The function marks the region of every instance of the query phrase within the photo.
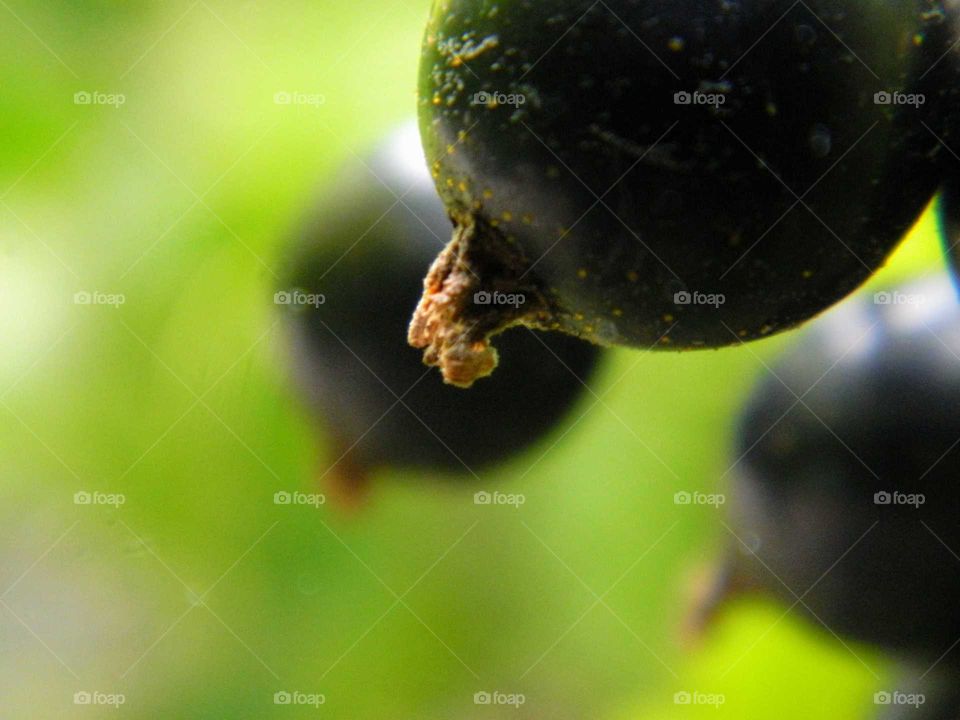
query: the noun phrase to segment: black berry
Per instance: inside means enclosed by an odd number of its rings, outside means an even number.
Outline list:
[[[934,194],[946,171],[944,141],[953,142],[957,79],[955,4],[912,0],[877,2],[842,0],[727,2],[723,0],[568,0],[530,1],[442,0],[434,4],[423,47],[419,96],[421,129],[436,185],[457,225],[452,241],[431,270],[425,293],[411,326],[410,341],[455,384],[466,385],[494,367],[488,338],[513,324],[564,331],[601,344],[680,349],[721,346],[763,337],[793,327],[841,299],[879,267]],[[469,301],[475,291],[523,292],[530,300],[521,308],[476,307]]]

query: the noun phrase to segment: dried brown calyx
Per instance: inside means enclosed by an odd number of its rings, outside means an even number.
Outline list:
[[[413,347],[424,349],[424,364],[439,367],[446,383],[468,389],[476,380],[490,375],[498,364],[497,350],[490,343],[491,337],[514,325],[525,324],[535,328],[547,309],[546,299],[531,279],[523,282],[529,265],[518,250],[507,242],[497,230],[472,214],[457,220],[452,239],[433,263],[424,281],[424,291],[409,327],[408,340]]]

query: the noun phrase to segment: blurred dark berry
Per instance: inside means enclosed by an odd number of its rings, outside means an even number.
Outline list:
[[[601,353],[595,347],[575,338],[517,328],[506,333],[500,350],[510,361],[508,370],[466,392],[452,388],[422,365],[420,354],[406,344],[407,325],[420,293],[425,270],[452,227],[430,179],[414,123],[392,134],[370,157],[351,162],[324,193],[300,232],[288,282],[278,298],[289,318],[296,383],[306,403],[335,443],[332,473],[347,485],[360,483],[367,472],[384,466],[469,477],[487,466],[508,459],[558,429],[584,391]],[[506,301],[499,295],[490,302]]]
[[[960,662],[956,646],[960,633],[960,335],[960,309],[951,282],[941,279],[850,301],[818,321],[757,386],[740,418],[734,451],[733,530],[738,540],[727,582],[769,591],[814,623],[843,638],[875,644],[908,659],[953,666]]]

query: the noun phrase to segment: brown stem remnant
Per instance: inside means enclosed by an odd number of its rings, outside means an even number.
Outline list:
[[[523,324],[534,325],[546,306],[543,296],[533,283],[521,282],[527,265],[518,251],[506,243],[501,234],[478,218],[471,215],[457,221],[452,239],[433,263],[424,281],[424,291],[409,327],[408,342],[414,347],[424,349],[424,364],[439,367],[446,383],[467,389],[478,379],[489,376],[498,365],[498,353],[489,341],[492,336],[514,325]],[[513,304],[501,302],[507,297],[517,299]]]

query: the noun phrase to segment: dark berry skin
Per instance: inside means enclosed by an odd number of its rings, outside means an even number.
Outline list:
[[[957,158],[956,176],[948,178],[943,187],[937,203],[937,216],[942,246],[946,260],[955,284],[960,292],[960,158]]]
[[[458,227],[450,249],[438,261],[411,329],[411,344],[426,348],[426,362],[440,365],[451,382],[463,384],[493,368],[482,342],[505,326],[518,323],[563,331],[603,344],[680,349],[723,346],[770,335],[800,324],[848,294],[880,266],[935,193],[946,171],[944,140],[957,137],[949,121],[960,84],[954,45],[958,12],[955,2],[851,0],[743,0],[557,0],[541,1],[435,0],[423,47],[419,93],[421,132],[437,186]],[[518,289],[535,299],[517,312],[495,312],[468,303],[475,286]],[[897,93],[890,104],[874,101],[877,92]],[[458,339],[466,326],[474,355]],[[477,284],[463,281],[472,271],[481,277]]]
[[[960,310],[951,283],[941,280],[902,289],[884,306],[860,298],[837,309],[818,322],[757,386],[740,418],[735,448],[731,507],[738,550],[727,575],[741,585],[763,588],[841,637],[874,644],[930,666],[935,661],[956,668],[960,654],[950,651],[960,632],[960,442]]]
[[[599,357],[599,349],[575,338],[538,334],[517,328],[504,337],[503,352],[511,361],[509,370],[466,393],[450,387],[421,364],[419,354],[405,343],[407,323],[419,295],[425,270],[450,231],[450,224],[427,172],[415,126],[411,124],[390,137],[370,158],[356,161],[339,176],[335,187],[325,194],[300,233],[289,286],[326,298],[322,305],[288,308],[297,383],[306,403],[337,441],[334,458],[348,452],[336,467],[355,475],[382,466],[467,475],[519,452],[554,429],[581,396]]]

